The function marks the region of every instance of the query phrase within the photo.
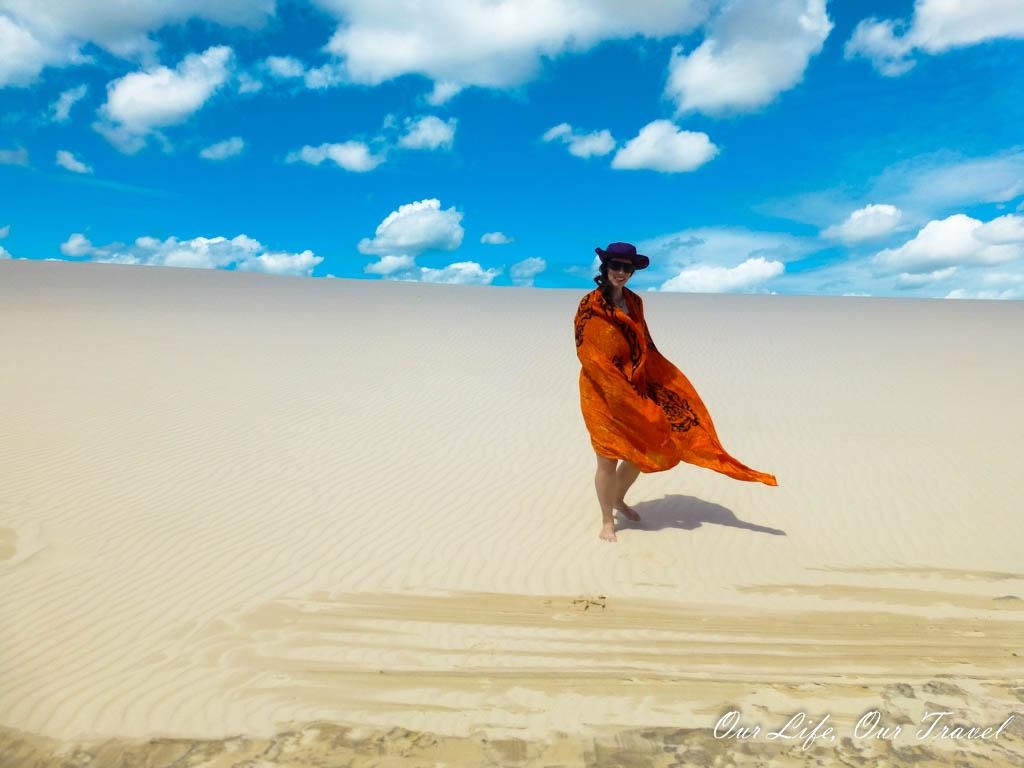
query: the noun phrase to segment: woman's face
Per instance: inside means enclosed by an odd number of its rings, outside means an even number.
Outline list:
[[[631,262],[615,259],[610,259],[607,263],[607,271],[609,282],[614,288],[620,288],[626,284],[633,272],[634,268]]]

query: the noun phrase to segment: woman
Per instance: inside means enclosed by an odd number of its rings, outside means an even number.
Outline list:
[[[775,476],[749,468],[729,455],[719,442],[710,415],[690,381],[656,349],[645,321],[641,297],[624,287],[636,269],[646,269],[650,259],[636,252],[634,245],[619,242],[595,250],[601,261],[600,274],[593,279],[599,286],[581,299],[574,323],[576,350],[582,365],[579,381],[582,414],[597,458],[596,487],[603,523],[599,538],[616,542],[613,509],[635,523],[641,519],[623,498],[640,473],[668,470],[682,461],[711,469],[737,479],[777,485]]]

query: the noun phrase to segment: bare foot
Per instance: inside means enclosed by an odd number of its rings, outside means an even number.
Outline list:
[[[623,501],[619,501],[614,505],[614,509],[619,512],[630,521],[635,522],[640,522],[641,519],[639,514],[632,508]]]
[[[615,531],[614,523],[605,523],[599,535],[601,539],[611,542],[617,542],[617,539]]]

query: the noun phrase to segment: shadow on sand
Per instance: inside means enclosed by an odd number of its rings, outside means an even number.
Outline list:
[[[620,530],[627,529],[654,531],[670,528],[693,530],[706,523],[732,527],[774,535],[786,535],[785,531],[740,520],[732,511],[720,505],[704,501],[695,497],[680,495],[670,495],[657,500],[639,502],[631,505],[641,515],[641,522],[635,523],[617,514],[616,528]]]

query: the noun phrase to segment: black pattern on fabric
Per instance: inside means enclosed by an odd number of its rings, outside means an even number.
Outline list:
[[[657,383],[650,383],[648,389],[650,397],[665,413],[671,426],[672,431],[685,432],[701,423],[688,402],[673,391]]]
[[[582,346],[584,334],[584,327],[587,320],[594,316],[594,311],[590,304],[590,297],[586,296],[580,303],[580,310],[577,315],[575,323],[575,343],[577,348]]]

